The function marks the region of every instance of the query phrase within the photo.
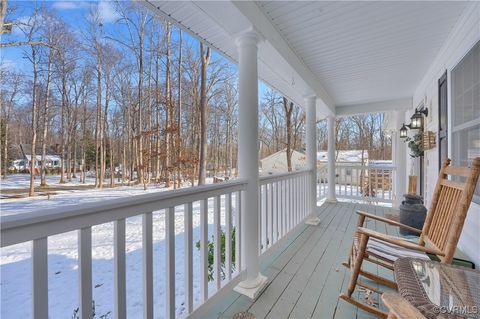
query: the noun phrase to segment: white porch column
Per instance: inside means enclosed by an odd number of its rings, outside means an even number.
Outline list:
[[[396,130],[392,135],[392,160],[393,164],[396,168],[394,176],[394,184],[395,190],[394,197],[394,207],[398,208],[403,200],[403,196],[406,192],[406,153],[407,155],[406,145],[403,139],[400,137],[399,130],[402,126],[404,121],[405,113],[404,111],[395,111],[395,126]]]
[[[336,177],[335,170],[335,116],[327,116],[328,138],[328,192],[327,201],[333,203],[337,202],[335,192]]]
[[[310,212],[310,217],[307,219],[306,224],[313,225],[317,225],[321,222],[316,214],[317,202],[317,149],[316,122],[316,96],[305,97],[306,117],[306,147],[307,169],[311,170],[310,196],[311,202],[307,204]]]
[[[237,39],[237,44],[239,56],[239,126],[238,157],[239,177],[248,181],[247,187],[242,197],[241,240],[243,266],[246,271],[246,278],[236,286],[234,290],[251,298],[255,299],[266,285],[267,278],[259,273],[259,170],[258,165],[259,161],[258,148],[258,82],[257,59],[257,44],[259,40],[258,35],[252,31],[241,34]]]

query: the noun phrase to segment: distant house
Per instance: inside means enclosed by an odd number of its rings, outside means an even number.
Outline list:
[[[356,150],[337,150],[335,156],[336,154],[336,166],[345,166],[345,168],[336,170],[337,183],[353,185],[359,185],[362,177],[361,178],[362,171],[360,168],[363,166],[368,165],[368,151]],[[318,151],[317,154],[317,166],[320,172],[327,168],[328,156],[328,151]],[[327,176],[323,176],[320,178],[326,178]],[[356,169],[357,166],[360,169]]]
[[[261,175],[270,175],[275,174],[284,173],[288,172],[286,149],[284,149],[260,160]],[[291,157],[292,165],[292,171],[296,171],[301,170],[306,168],[306,154],[294,150],[292,153],[292,159]]]
[[[30,163],[32,159],[31,148],[31,144],[19,144],[18,146],[14,146],[14,148],[19,148],[20,152],[12,161],[11,170],[22,171],[28,171],[30,168]],[[46,163],[46,167],[50,169],[55,168],[59,168],[61,164],[61,159],[60,155],[56,151],[56,147],[51,146],[47,146],[46,156],[45,159]],[[40,168],[42,159],[42,152],[41,147],[37,147],[35,157],[35,168]]]

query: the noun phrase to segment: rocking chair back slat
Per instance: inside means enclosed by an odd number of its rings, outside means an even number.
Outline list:
[[[480,158],[475,158],[471,167],[451,167],[448,159],[443,163],[435,189],[432,200],[422,232],[420,243],[422,245],[432,246],[443,252],[444,256],[438,256],[444,262],[450,262],[456,249],[472,197],[477,183],[480,170]],[[456,179],[460,176],[465,182],[454,181],[446,178],[449,176]]]

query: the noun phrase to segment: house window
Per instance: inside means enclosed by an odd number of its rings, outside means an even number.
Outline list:
[[[454,165],[465,166],[469,165],[474,158],[480,156],[480,40],[458,64],[452,71],[452,88],[452,158]],[[472,200],[480,205],[480,185],[477,185],[476,191]]]

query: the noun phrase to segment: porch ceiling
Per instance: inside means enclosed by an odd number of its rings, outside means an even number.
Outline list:
[[[304,2],[288,1],[257,1],[257,5],[274,26],[297,55],[320,80],[334,100],[336,105],[355,104],[411,97],[416,87],[439,51],[461,14],[468,4],[467,2],[345,2],[341,1],[335,2],[311,1]]]
[[[238,61],[234,37],[241,32],[253,28],[259,31],[263,39],[259,46],[259,74],[260,78],[299,104],[303,105],[303,95],[317,94],[317,114],[321,117],[333,113],[342,115],[375,110],[385,102],[385,109],[398,108],[398,103],[405,104],[404,108],[411,107],[410,101],[416,87],[439,51],[464,10],[472,4],[465,1],[445,2],[382,2],[344,1],[334,2],[312,1],[159,1],[146,0],[147,6],[177,23],[233,61]]]

